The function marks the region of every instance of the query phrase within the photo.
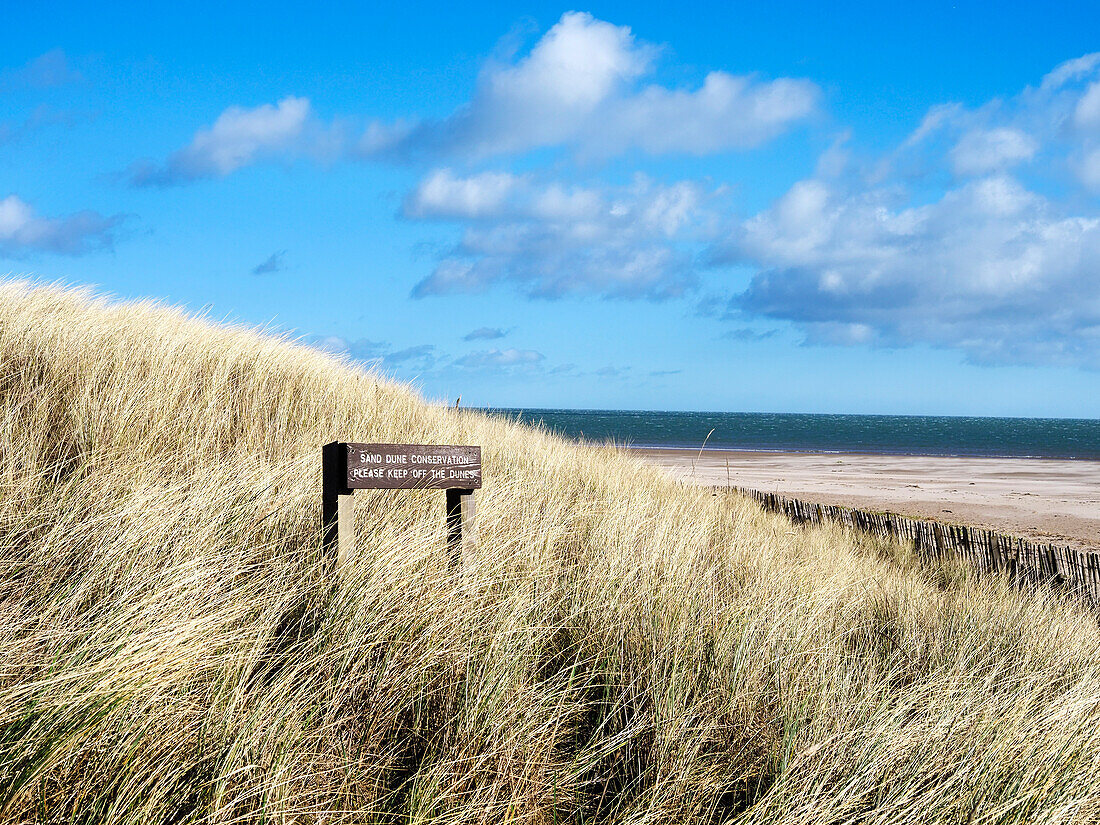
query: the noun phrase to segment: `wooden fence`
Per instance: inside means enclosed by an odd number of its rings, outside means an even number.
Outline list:
[[[818,524],[831,521],[885,538],[911,542],[918,553],[932,557],[954,555],[966,560],[982,572],[1004,572],[1023,586],[1045,584],[1067,589],[1086,598],[1094,608],[1100,608],[1100,551],[1049,544],[1037,544],[1015,537],[980,528],[914,519],[891,513],[872,512],[833,505],[823,505],[749,489],[737,488],[739,492],[757,501],[767,510],[784,514],[796,523]]]

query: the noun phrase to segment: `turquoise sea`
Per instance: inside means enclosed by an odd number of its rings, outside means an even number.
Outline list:
[[[543,425],[570,438],[600,442],[612,441],[627,446],[685,448],[730,449],[764,451],[828,452],[927,455],[1072,458],[1100,460],[1100,419],[985,418],[977,417],[853,415],[537,409],[491,409],[486,412]]]

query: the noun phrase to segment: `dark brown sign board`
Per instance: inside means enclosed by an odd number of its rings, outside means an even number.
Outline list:
[[[464,522],[473,517],[474,491],[482,487],[481,446],[431,445],[333,442],[324,446],[322,452],[323,495],[322,500],[323,545],[329,552],[335,550],[337,557],[345,556],[354,550],[354,521],[352,511],[352,495],[355,489],[442,489],[447,491],[445,515],[448,550],[452,566],[460,565]]]
[[[346,443],[346,486],[350,489],[479,489],[482,485],[481,447],[475,446]]]

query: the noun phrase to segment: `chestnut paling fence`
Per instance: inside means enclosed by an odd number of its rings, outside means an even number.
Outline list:
[[[933,557],[955,555],[967,561],[983,572],[1005,572],[1023,586],[1052,585],[1068,589],[1083,597],[1095,608],[1100,608],[1100,551],[1052,544],[1039,544],[982,528],[915,519],[892,513],[868,511],[840,506],[820,504],[751,489],[737,488],[739,492],[757,501],[768,511],[782,513],[796,523],[820,524],[830,521],[886,538],[912,542],[918,553]]]

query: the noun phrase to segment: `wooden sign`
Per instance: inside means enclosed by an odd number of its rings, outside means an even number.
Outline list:
[[[450,488],[477,489],[482,486],[481,449],[475,446],[388,444],[367,444],[349,443],[345,445],[347,452],[346,487],[350,489],[446,489]]]
[[[452,568],[460,565],[463,540],[463,525],[472,519],[474,511],[474,491],[482,487],[481,447],[477,446],[345,443],[333,442],[324,446],[322,452],[322,544],[327,553],[342,560],[354,550],[353,492],[358,489],[446,489],[445,523],[449,558]]]

